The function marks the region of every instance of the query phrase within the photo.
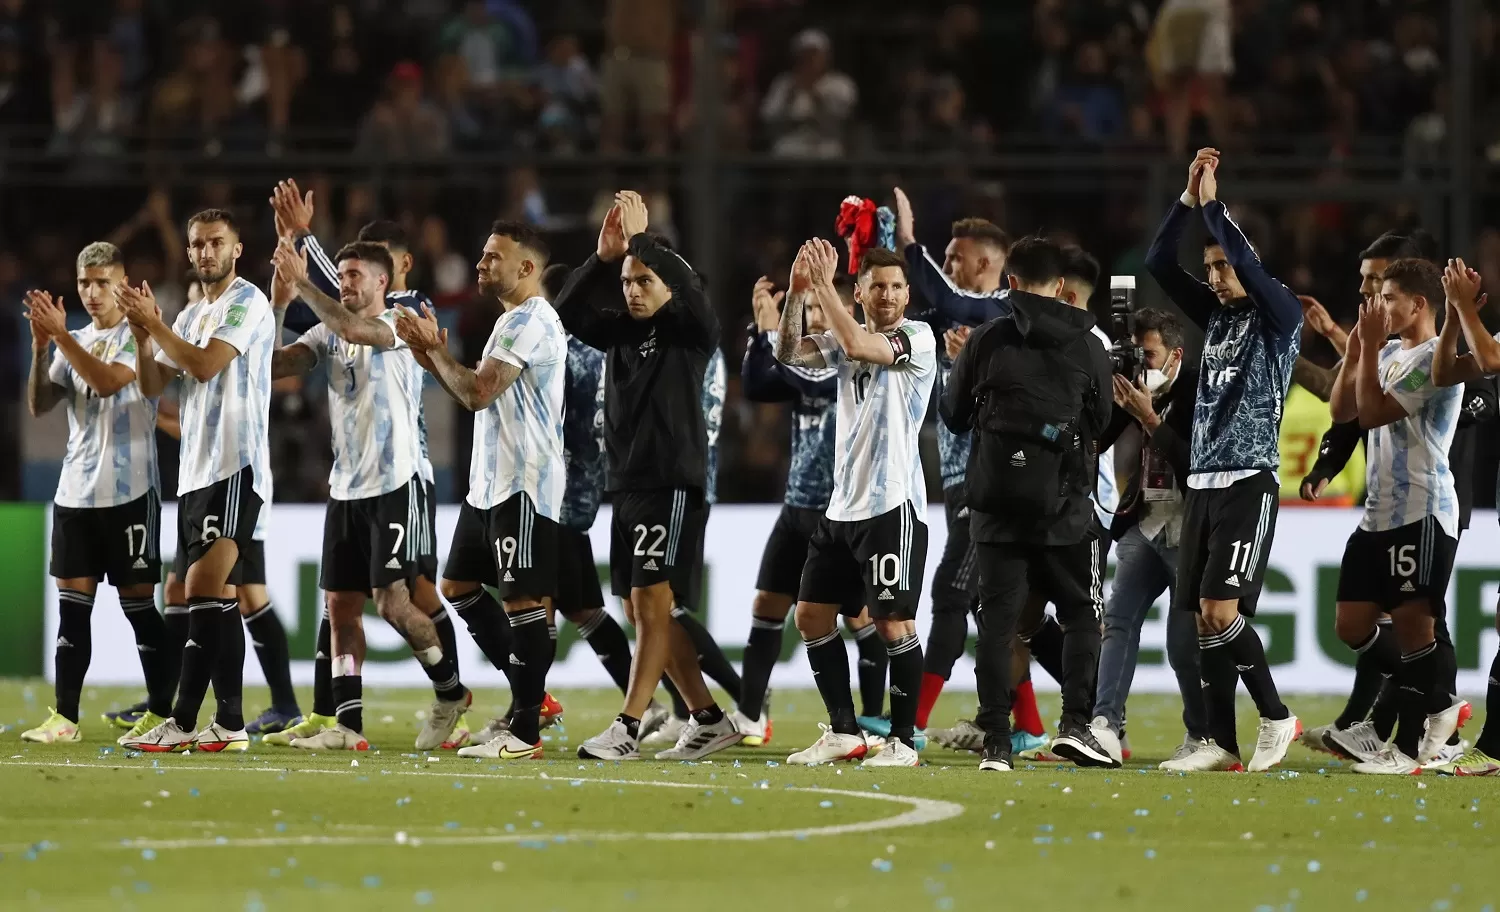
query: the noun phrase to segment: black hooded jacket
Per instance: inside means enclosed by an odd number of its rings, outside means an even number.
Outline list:
[[[1080,375],[1081,385],[1090,391],[1080,425],[1084,450],[1088,455],[1088,479],[1097,477],[1097,440],[1110,422],[1112,402],[1111,362],[1102,342],[1091,331],[1095,324],[1094,315],[1056,300],[1014,290],[1010,297],[1014,312],[974,328],[955,362],[939,405],[942,421],[955,433],[967,432],[972,427],[977,410],[976,391],[988,379],[998,376],[1005,358],[1018,348],[1057,349]],[[971,510],[971,534],[974,541],[984,543],[1023,542],[1048,546],[1076,544],[1091,535],[1096,526],[1088,490],[1080,490],[1068,503],[1062,515],[1036,524]],[[1036,377],[1027,382],[1062,382],[1060,377]],[[977,467],[971,452],[970,479]]]

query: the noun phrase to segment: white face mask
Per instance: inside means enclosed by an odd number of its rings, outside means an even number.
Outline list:
[[[1154,395],[1167,386],[1173,378],[1163,370],[1153,369],[1149,369],[1145,371],[1143,380],[1147,391]]]

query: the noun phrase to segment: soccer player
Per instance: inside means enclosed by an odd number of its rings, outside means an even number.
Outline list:
[[[244,581],[243,550],[249,547],[262,507],[271,497],[267,431],[275,321],[269,302],[262,291],[235,273],[243,249],[232,213],[212,208],[195,214],[188,222],[188,254],[201,280],[205,297],[198,308],[182,312],[170,328],[163,321],[149,286],[120,288],[122,304],[142,351],[137,376],[143,394],[154,398],[172,378],[182,375],[181,422],[183,434],[179,483],[178,542],[187,549],[186,592],[190,616],[177,697],[171,716],[150,730],[126,742],[128,748],[157,752],[246,750],[248,743],[242,708],[244,637],[235,587]],[[198,715],[211,678],[217,704],[212,724],[196,732]]]
[[[436,539],[432,529],[437,514],[434,475],[428,452],[427,430],[420,395],[424,373],[414,360],[407,360],[418,392],[419,473],[424,483],[425,522],[417,539],[419,573],[410,593],[412,604],[433,620],[444,653],[459,663],[454,626],[437,592]],[[277,184],[270,200],[275,215],[278,237],[291,238],[299,252],[307,250],[310,280],[330,299],[340,296],[340,280],[337,269],[310,228],[315,210],[312,190],[303,194],[292,179]],[[405,230],[393,221],[375,220],[361,227],[356,240],[382,245],[390,253],[393,265],[385,302],[388,307],[405,307],[415,310],[431,301],[425,294],[408,286],[407,280],[415,262]],[[289,745],[292,738],[309,736],[336,723],[331,683],[331,627],[325,610],[318,629],[315,661],[313,713],[305,720],[288,731],[266,737],[267,744]],[[473,611],[459,610],[474,639],[499,670],[508,673],[509,635],[501,612],[481,589],[476,592],[492,603]],[[318,324],[317,315],[300,299],[288,307],[283,324],[302,333]],[[461,714],[453,732],[440,746],[447,750],[470,742],[470,729],[466,714]]]
[[[673,617],[685,630],[692,642],[703,674],[737,699],[742,689],[742,680],[712,635],[693,612],[701,608],[705,564],[705,539],[699,538],[689,585],[691,601],[678,601],[673,608]],[[702,406],[707,434],[704,523],[705,527],[716,497],[718,445],[726,387],[725,367],[722,352],[716,347],[705,370],[702,392]],[[643,720],[642,745],[676,744],[688,727],[690,714],[685,702],[668,675],[662,682],[672,699],[672,713],[658,729]]]
[[[1396,680],[1399,690],[1399,720],[1393,744],[1354,766],[1356,772],[1390,774],[1418,773],[1457,728],[1459,707],[1442,686],[1433,615],[1445,611],[1447,586],[1457,545],[1457,497],[1447,455],[1461,409],[1462,389],[1438,387],[1431,377],[1438,340],[1435,325],[1437,301],[1443,296],[1442,274],[1433,263],[1405,258],[1386,268],[1377,302],[1363,305],[1329,402],[1335,422],[1356,420],[1370,433],[1366,504],[1359,528],[1350,536],[1340,568],[1336,624],[1339,638],[1361,653],[1376,653],[1382,670]],[[1377,623],[1382,613],[1391,614],[1394,636],[1382,635]]]
[[[386,308],[385,295],[393,268],[389,251],[377,244],[356,241],[334,256],[342,283],[339,302],[325,296],[310,280],[306,252],[298,253],[290,240],[282,238],[274,258],[273,304],[279,325],[292,301],[300,295],[321,321],[291,345],[278,348],[273,359],[273,379],[305,374],[320,362],[326,363],[334,461],[330,476],[330,499],[325,520],[321,576],[331,631],[334,726],[291,738],[291,746],[306,749],[364,750],[362,703],[363,610],[372,593],[379,615],[402,635],[434,684],[436,700],[415,746],[421,751],[436,748],[448,737],[472,696],[461,682],[453,654],[445,652],[431,619],[412,605],[411,590],[419,573],[418,552],[427,522],[424,484],[419,474],[418,387],[412,382],[411,357],[394,331],[396,311]]]
[[[783,505],[765,545],[759,567],[735,723],[749,746],[769,744],[773,729],[766,705],[771,673],[781,654],[784,622],[794,603],[810,541],[832,496],[838,373],[829,367],[813,369],[783,364],[775,359],[782,292],[773,293],[774,283],[764,276],[756,282],[752,302],[756,323],[742,365],[742,386],[747,400],[759,402],[792,402],[790,462]],[[886,656],[883,643],[874,643],[874,624],[867,624],[855,635],[861,654],[860,669],[864,717],[879,718],[884,701]],[[827,332],[828,325],[818,300],[803,303],[805,326],[809,336]],[[879,678],[872,693],[867,687],[867,665],[876,666],[867,644],[879,647]],[[852,314],[853,302],[840,300]],[[856,599],[853,611],[862,610]]]
[[[1479,315],[1487,301],[1481,276],[1459,259],[1448,261],[1442,279],[1446,302],[1446,319],[1433,364],[1433,380],[1439,387],[1471,382],[1482,376],[1500,373],[1500,336],[1490,336]],[[1457,759],[1437,767],[1438,772],[1463,776],[1486,776],[1500,774],[1500,652],[1496,653],[1488,675],[1487,714],[1484,726],[1473,746]],[[1470,347],[1471,354],[1457,355],[1457,322]]]
[[[466,368],[452,357],[430,309],[399,311],[396,328],[419,362],[460,405],[475,413],[469,492],[460,512],[444,572],[443,590],[455,601],[480,588],[482,582],[493,578],[510,627],[512,704],[507,726],[487,742],[460,749],[460,756],[510,760],[542,757],[540,718],[546,694],[546,676],[555,654],[545,601],[558,594],[559,520],[565,481],[562,435],[567,346],[563,324],[540,290],[549,249],[536,231],[524,224],[502,221],[494,223],[477,266],[480,292],[495,298],[501,309],[477,369]]]
[[[1197,613],[1209,740],[1187,756],[1161,764],[1163,769],[1187,772],[1241,768],[1234,710],[1237,681],[1242,679],[1261,716],[1255,753],[1248,768],[1259,772],[1279,764],[1301,727],[1280,699],[1257,632],[1246,620],[1254,616],[1273,535],[1278,502],[1278,441],[1281,412],[1299,345],[1303,309],[1294,294],[1265,270],[1252,246],[1217,197],[1218,151],[1204,148],[1190,165],[1187,188],[1168,212],[1148,252],[1145,265],[1177,307],[1205,330],[1174,606]],[[1178,246],[1186,224],[1199,203],[1209,235],[1203,254],[1209,282],[1199,282],[1177,264]]]
[[[55,707],[44,723],[21,734],[22,740],[45,744],[81,741],[79,700],[91,655],[91,612],[99,584],[106,579],[117,589],[123,609],[132,626],[149,694],[146,712],[137,723],[153,728],[169,714],[180,662],[155,603],[155,586],[160,577],[160,502],[155,437],[156,405],[135,382],[139,348],[119,304],[118,291],[127,281],[120,252],[113,244],[98,242],[86,246],[77,256],[77,291],[91,323],[78,331],[68,332],[63,304],[44,291],[29,291],[24,300],[32,337],[32,364],[27,383],[28,409],[37,417],[66,402],[69,427],[68,445],[54,502],[50,572],[58,586],[59,620],[55,651]]]
[[[609,466],[607,489],[613,497],[610,565],[612,588],[638,632],[630,684],[620,715],[602,732],[581,744],[578,755],[586,759],[637,759],[642,717],[664,672],[670,674],[692,713],[690,727],[675,747],[657,754],[659,759],[696,759],[740,741],[731,719],[717,706],[703,681],[693,645],[684,628],[671,617],[674,601],[691,600],[693,558],[703,533],[708,439],[701,399],[705,370],[718,344],[719,325],[697,275],[680,256],[646,233],[649,215],[638,193],[622,191],[604,221],[595,255],[573,272],[554,303],[565,327],[580,341],[606,353],[604,429]]]
[[[925,483],[918,452],[918,436],[937,374],[936,342],[929,325],[904,318],[909,298],[906,263],[900,255],[878,248],[866,252],[859,265],[855,296],[868,321],[861,326],[843,306],[832,283],[838,257],[831,244],[819,238],[804,244],[794,265],[775,351],[782,364],[838,370],[834,484],[829,505],[812,537],[799,588],[796,621],[830,719],[816,743],[790,756],[787,762],[807,765],[866,757],[869,748],[855,718],[846,650],[835,622],[842,606],[854,601],[860,591],[890,656],[891,734],[883,750],[865,760],[865,766],[920,766],[915,743],[915,722],[922,670],[922,651],[915,627],[927,546]],[[802,334],[804,304],[808,298],[818,301],[830,330],[817,336]]]

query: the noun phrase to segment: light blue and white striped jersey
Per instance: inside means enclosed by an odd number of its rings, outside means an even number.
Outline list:
[[[1385,531],[1412,524],[1432,515],[1447,534],[1457,539],[1459,506],[1448,454],[1462,408],[1463,387],[1438,388],[1432,381],[1432,367],[1438,339],[1434,338],[1405,350],[1399,340],[1391,341],[1379,353],[1380,386],[1398,402],[1409,416],[1371,431],[1368,438],[1367,497],[1360,528],[1367,531]]]
[[[566,379],[567,335],[554,309],[543,297],[533,297],[499,317],[482,355],[521,368],[521,375],[491,405],[475,414],[468,504],[483,510],[500,504],[521,491],[529,494],[539,515],[559,521],[566,478],[563,441],[564,392]]]
[[[419,446],[418,472],[425,483],[433,484],[435,476],[429,453],[428,434],[422,397],[422,393],[427,376],[426,371],[410,357],[411,381],[414,387],[417,405],[417,419]],[[387,292],[385,304],[389,307],[406,307],[420,314],[422,305],[435,309],[430,299],[420,291],[409,290]]]
[[[705,369],[702,393],[702,404],[707,434],[705,486],[705,500],[710,506],[718,501],[716,487],[718,463],[718,446],[727,387],[724,358],[721,349],[715,348]]]
[[[887,334],[899,354],[897,364],[887,366],[849,360],[831,332],[812,337],[830,367],[838,368],[838,385],[833,493],[826,514],[833,521],[850,521],[874,518],[911,501],[920,518],[927,508],[925,479],[919,454],[919,437],[937,372],[937,349],[934,335],[927,323],[905,320]]]
[[[174,332],[186,341],[203,349],[214,339],[222,339],[240,352],[221,372],[206,382],[200,382],[184,371],[182,375],[179,495],[206,488],[250,466],[253,470],[255,492],[267,503],[272,497],[268,435],[272,356],[274,348],[275,322],[270,303],[261,290],[240,276],[215,301],[203,300],[182,310],[174,324]],[[182,369],[163,351],[157,350],[156,360],[173,368]]]
[[[54,501],[60,506],[72,508],[104,508],[136,500],[158,485],[158,469],[155,439],[156,403],[142,395],[139,383],[131,382],[106,399],[98,396],[60,352],[55,352],[49,371],[50,382],[66,390],[69,428],[67,449]],[[138,348],[127,322],[122,319],[114,328],[98,329],[92,324],[70,333],[80,346],[106,364],[121,364],[136,371]]]
[[[302,335],[295,343],[311,349],[326,367],[334,460],[329,479],[331,499],[342,501],[365,499],[396,491],[409,484],[418,471],[421,459],[419,426],[420,388],[414,381],[412,367],[418,367],[407,345],[395,335],[394,324],[398,311],[390,308],[375,318],[390,327],[394,345],[388,348],[348,343],[322,322]]]

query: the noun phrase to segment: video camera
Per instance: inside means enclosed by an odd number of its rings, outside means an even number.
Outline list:
[[[1114,341],[1109,354],[1114,373],[1134,382],[1141,378],[1145,369],[1145,356],[1143,348],[1136,343],[1134,315],[1135,276],[1111,276],[1110,319],[1110,333]]]

